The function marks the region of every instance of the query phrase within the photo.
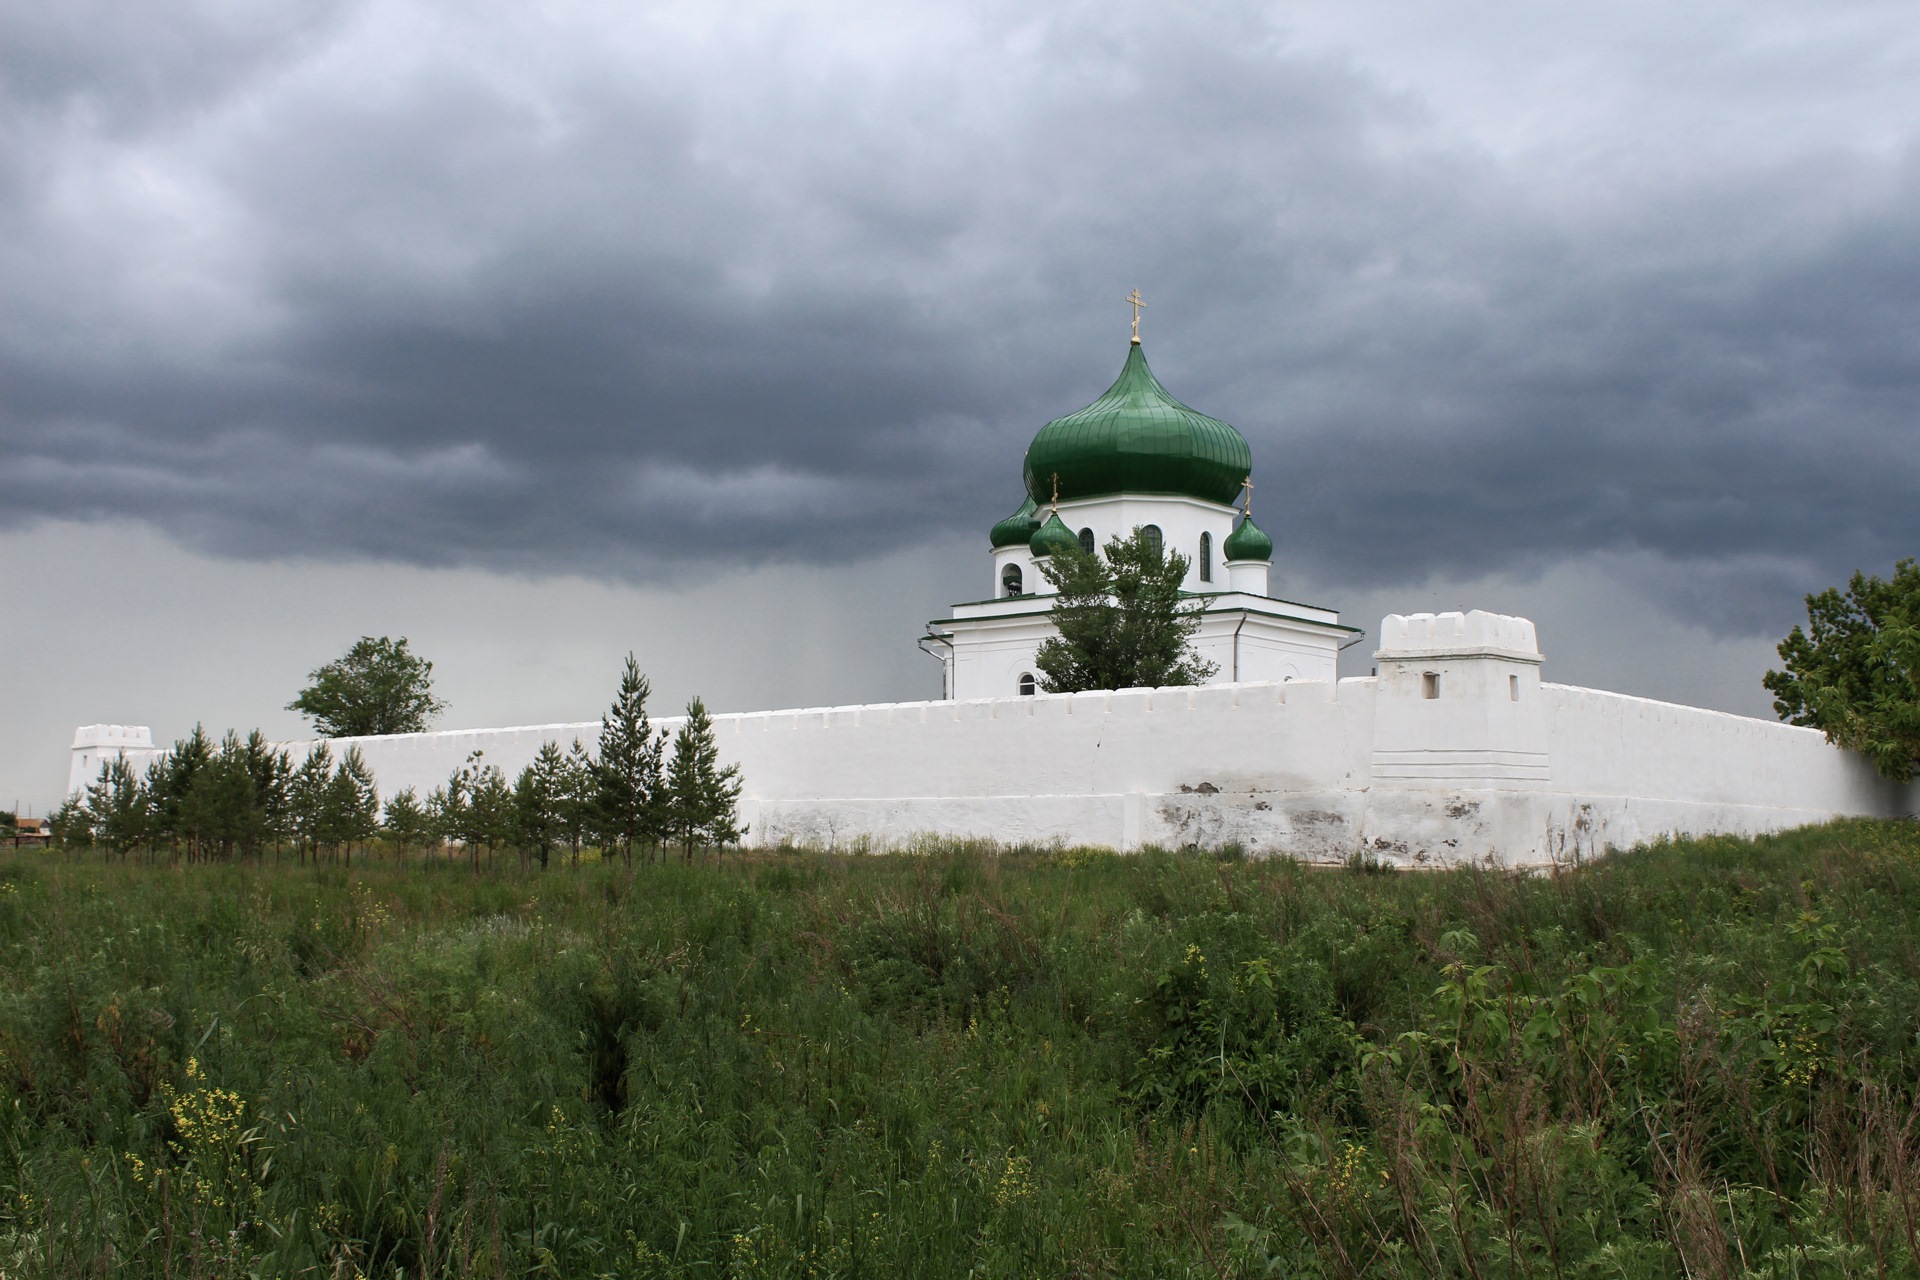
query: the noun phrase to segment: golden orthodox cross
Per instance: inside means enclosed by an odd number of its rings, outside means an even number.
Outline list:
[[[1242,486],[1245,492],[1242,514],[1250,518],[1251,506],[1251,497],[1254,486],[1249,475],[1243,482]]]
[[[1058,498],[1059,480],[1058,473],[1054,472],[1051,477],[1052,483],[1052,509],[1054,514],[1058,515]]]
[[[1140,317],[1140,312],[1145,308],[1136,286],[1126,299],[1133,307],[1132,330],[1132,344],[1140,344],[1140,339],[1138,329]]]

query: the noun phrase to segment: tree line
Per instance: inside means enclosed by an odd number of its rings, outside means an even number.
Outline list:
[[[505,854],[545,871],[557,853],[579,862],[583,848],[632,860],[736,845],[747,832],[738,822],[739,767],[720,764],[713,720],[698,696],[675,735],[653,727],[646,708],[651,686],[630,654],[594,750],[575,740],[566,751],[550,740],[512,781],[478,750],[424,798],[405,787],[383,801],[360,748],[350,744],[337,758],[328,742],[318,743],[298,762],[254,731],[243,739],[231,731],[216,744],[200,726],[141,771],[122,757],[104,761],[98,777],[49,817],[54,844],[71,849],[94,848],[116,856],[190,862],[294,856],[301,862],[347,861],[384,843],[396,858],[464,856],[475,869]]]

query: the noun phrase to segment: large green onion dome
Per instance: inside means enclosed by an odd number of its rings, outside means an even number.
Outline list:
[[[1172,397],[1150,372],[1141,347],[1135,343],[1116,382],[1090,406],[1046,424],[1026,451],[1024,479],[1030,497],[1039,503],[1054,500],[1053,478],[1057,473],[1060,501],[1130,492],[1183,495],[1225,505],[1232,502],[1250,472],[1250,446],[1233,426],[1195,411]]]
[[[1041,525],[1036,515],[1037,505],[1030,495],[1015,513],[1001,520],[993,526],[990,536],[992,547],[996,550],[1011,546],[1025,545]]]
[[[1270,537],[1256,526],[1249,515],[1244,518],[1236,529],[1227,537],[1222,545],[1225,561],[1254,561],[1267,562],[1271,560],[1274,545]]]
[[[1080,545],[1077,537],[1061,520],[1056,510],[1032,536],[1029,543],[1030,553],[1037,558],[1044,558],[1063,551],[1078,550]]]

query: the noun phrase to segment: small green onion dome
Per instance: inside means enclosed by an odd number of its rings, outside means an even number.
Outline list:
[[[1060,520],[1057,510],[1032,536],[1029,543],[1030,552],[1037,558],[1044,558],[1061,551],[1078,550],[1080,545],[1077,536]]]
[[[1128,493],[1183,495],[1226,506],[1234,500],[1251,468],[1248,443],[1232,425],[1197,412],[1171,396],[1150,371],[1141,347],[1135,344],[1114,384],[1090,406],[1046,424],[1036,435],[1026,453],[1023,478],[1030,496],[1040,503]]]
[[[1223,556],[1228,562],[1239,561],[1267,562],[1271,560],[1274,545],[1271,538],[1258,528],[1248,515],[1223,543]]]
[[[1037,507],[1032,497],[1028,496],[1017,512],[994,524],[990,536],[994,550],[1026,544],[1040,526],[1036,513]]]

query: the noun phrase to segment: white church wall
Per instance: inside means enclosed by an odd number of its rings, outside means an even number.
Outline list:
[[[1850,814],[1892,816],[1920,808],[1920,792],[1882,781],[1861,758],[1829,746],[1818,731],[1537,680],[1540,660],[1513,640],[1516,620],[1441,614],[1434,627],[1500,632],[1496,646],[1408,638],[1404,618],[1383,622],[1380,677],[891,704],[716,715],[720,754],[744,772],[743,814],[753,843],[888,848],[928,835],[1137,847],[1240,844],[1249,850],[1330,862],[1363,853],[1402,866],[1489,860],[1515,866],[1557,863],[1669,834],[1757,833]],[[511,776],[531,761],[543,742],[597,741],[598,721],[333,741],[335,757],[357,744],[386,795],[408,785],[424,796],[476,752]],[[1435,697],[1423,677],[1440,676]],[[311,744],[284,744],[298,757]]]
[[[1193,643],[1196,654],[1216,665],[1215,679],[1223,683],[1291,680],[1332,680],[1336,676],[1338,648],[1352,634],[1338,629],[1338,615],[1328,610],[1251,597],[1222,594],[1210,597]],[[946,631],[951,693],[962,698],[1016,695],[1021,675],[1038,672],[1035,660],[1041,643],[1055,631],[1047,612],[1052,602],[1026,600],[956,606],[955,618],[933,625]],[[1303,616],[1290,618],[1273,611],[1294,608]]]
[[[1031,612],[1008,617],[953,637],[950,688],[957,697],[1017,696],[1020,675],[1035,672],[1034,658],[1043,639],[1052,633],[1052,624],[1045,613]],[[1032,601],[1011,607],[1033,610]]]
[[[1235,508],[1180,496],[1129,494],[1061,502],[1058,507],[1062,522],[1077,534],[1083,528],[1092,529],[1097,547],[1103,548],[1112,537],[1129,535],[1136,526],[1157,525],[1162,531],[1162,546],[1186,557],[1190,566],[1182,587],[1193,592],[1223,589],[1227,584],[1220,549],[1233,527]],[[1212,537],[1211,580],[1200,579],[1199,544],[1203,531]],[[1044,519],[1050,510],[1043,505],[1040,515]]]
[[[1196,653],[1216,665],[1215,679],[1224,683],[1275,682],[1292,680],[1331,681],[1337,678],[1338,634],[1314,627],[1305,627],[1265,614],[1223,607],[1221,612],[1205,615],[1192,643]],[[1241,603],[1250,607],[1265,602],[1250,600]]]

